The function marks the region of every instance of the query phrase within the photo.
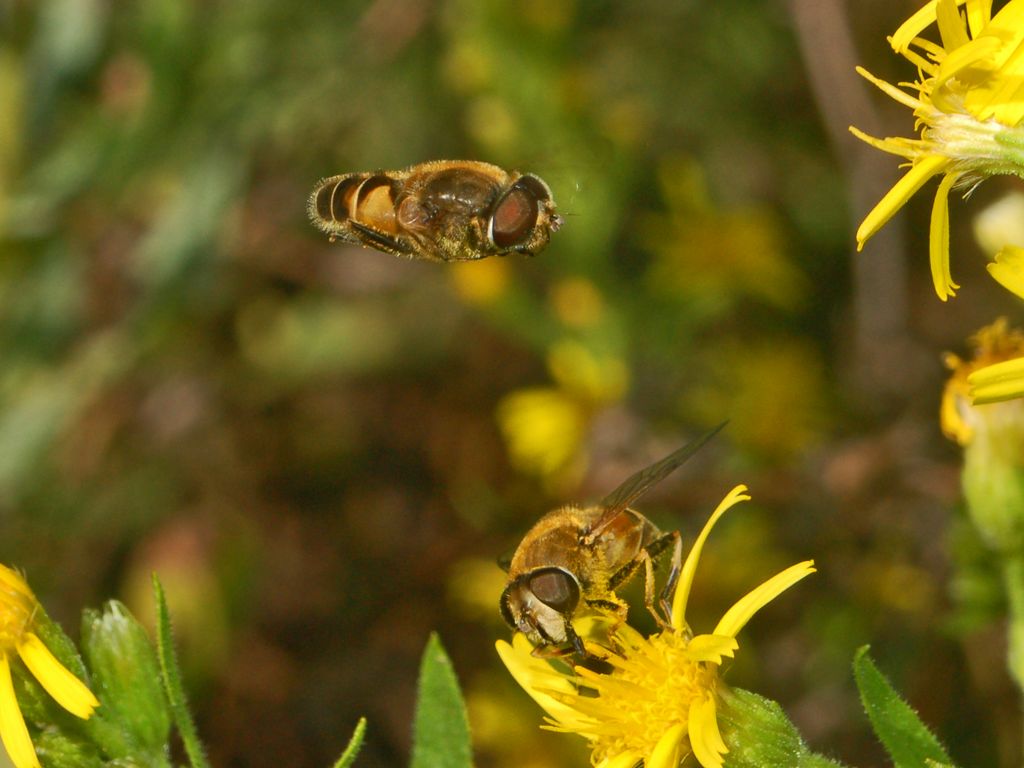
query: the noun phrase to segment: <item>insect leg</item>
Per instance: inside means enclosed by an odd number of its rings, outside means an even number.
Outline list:
[[[668,577],[660,595],[660,606],[670,625],[672,622],[672,606],[682,566],[682,543],[679,531],[674,531],[669,534],[673,541],[673,552]]]
[[[638,559],[645,565],[645,606],[654,617],[662,629],[669,629],[672,623],[671,608],[671,601],[681,569],[681,538],[678,531],[672,531],[659,537],[641,552]],[[666,583],[659,595],[658,606],[661,610],[660,614],[655,608],[654,589],[655,588],[654,559],[667,549],[669,545],[673,545],[672,563]]]
[[[635,558],[610,576],[608,583],[608,589],[613,592],[629,580],[636,572],[642,562],[640,558]],[[655,541],[651,546],[653,546],[659,542]]]
[[[394,255],[410,257],[413,253],[413,249],[398,239],[373,228],[350,219],[348,225],[363,244]]]

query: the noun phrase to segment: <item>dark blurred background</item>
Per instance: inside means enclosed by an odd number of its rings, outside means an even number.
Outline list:
[[[927,191],[858,255],[852,254],[855,224],[898,176],[897,160],[860,145],[845,132],[850,122],[882,136],[910,133],[912,117],[854,75],[857,62],[895,83],[915,76],[884,40],[919,2],[607,0],[389,0],[295,3],[282,0],[0,0],[0,560],[24,568],[48,608],[75,634],[80,610],[114,596],[150,616],[149,574],[156,569],[167,586],[200,727],[216,766],[326,766],[338,756],[360,714],[370,720],[361,766],[406,764],[417,666],[429,630],[438,629],[466,690],[480,767],[586,765],[579,738],[539,731],[540,713],[499,666],[492,643],[509,635],[495,607],[505,577],[495,564],[542,513],[564,502],[599,499],[629,474],[727,417],[728,431],[638,505],[661,525],[692,536],[732,485],[746,482],[754,496],[716,528],[695,585],[693,626],[706,632],[735,599],[785,565],[813,556],[821,572],[773,603],[746,629],[727,681],[780,700],[815,748],[862,767],[885,763],[858,705],[848,664],[863,642],[963,764],[1020,765],[1020,710],[1004,670],[1000,596],[982,549],[958,520],[958,451],[939,434],[940,354],[1013,305],[987,277],[969,217],[1007,190],[996,181],[953,207],[953,272],[964,288],[948,306],[935,299],[927,269]],[[448,266],[419,263],[329,242],[306,221],[305,199],[320,176],[408,165],[435,158],[475,158],[543,176],[567,221],[542,255]]]

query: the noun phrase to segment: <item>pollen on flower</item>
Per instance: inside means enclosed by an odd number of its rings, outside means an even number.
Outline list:
[[[625,753],[652,754],[670,730],[679,725],[674,734],[681,743],[687,735],[690,710],[695,703],[715,697],[718,684],[717,667],[695,659],[689,650],[686,635],[669,630],[640,643],[627,641],[628,633],[616,634],[615,639],[624,645],[622,655],[614,654],[606,658],[615,670],[610,675],[598,674],[586,668],[577,668],[581,687],[592,689],[594,697],[577,699],[577,710],[593,718],[593,732],[578,731],[592,741],[594,762],[609,760]],[[570,730],[563,727],[553,726],[554,730]]]

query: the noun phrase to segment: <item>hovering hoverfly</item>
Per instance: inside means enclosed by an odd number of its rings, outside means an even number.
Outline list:
[[[330,237],[404,257],[443,262],[475,260],[489,256],[519,253],[534,256],[548,244],[551,232],[558,230],[563,221],[556,213],[550,189],[541,178],[477,161],[433,161],[412,166],[404,170],[356,173],[333,176],[319,181],[309,199],[308,210],[313,223]]]
[[[632,475],[595,507],[565,506],[547,513],[529,530],[513,554],[508,569],[508,582],[500,600],[501,613],[510,627],[525,634],[535,647],[534,655],[544,656],[578,655],[582,662],[597,660],[588,653],[571,620],[583,606],[610,615],[617,621],[624,621],[629,606],[615,594],[641,567],[645,567],[645,604],[660,623],[666,623],[654,609],[654,559],[672,546],[673,550],[671,570],[660,596],[661,612],[669,618],[669,607],[681,566],[681,541],[679,531],[663,532],[629,505],[675,470],[724,427],[724,423],[652,465]]]

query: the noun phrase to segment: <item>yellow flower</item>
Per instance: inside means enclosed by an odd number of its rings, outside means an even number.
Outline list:
[[[974,351],[972,359],[966,361],[953,354],[946,354],[945,364],[952,372],[944,391],[940,412],[941,425],[946,436],[963,446],[972,442],[975,432],[986,424],[1020,420],[1016,415],[1020,407],[1020,403],[1008,403],[1001,409],[993,409],[994,404],[1024,396],[1024,332],[1010,329],[1005,318],[1000,318],[982,329],[969,340]]]
[[[815,569],[811,560],[787,568],[743,597],[727,611],[710,634],[693,635],[684,615],[701,550],[713,526],[728,509],[749,497],[743,485],[735,487],[716,509],[695,542],[683,566],[673,600],[671,626],[647,639],[624,623],[612,628],[599,646],[593,639],[598,634],[590,623],[581,620],[577,629],[587,639],[589,651],[604,658],[612,669],[605,674],[578,666],[570,671],[553,662],[532,655],[529,641],[518,633],[510,644],[500,640],[496,645],[500,657],[519,684],[548,714],[548,729],[579,734],[588,740],[592,751],[592,763],[600,768],[631,768],[643,759],[645,768],[674,768],[690,752],[704,768],[720,768],[727,750],[717,723],[719,669],[723,657],[732,657],[738,646],[736,635],[758,610]]]
[[[996,254],[994,263],[988,264],[987,269],[994,279],[1006,288],[1020,297],[1024,299],[1024,248],[1010,245],[1006,245]]]
[[[624,361],[617,356],[596,354],[581,343],[570,340],[564,340],[552,345],[548,352],[548,368],[558,386],[528,388],[514,391],[502,398],[498,405],[496,416],[513,464],[522,471],[536,474],[555,485],[557,480],[581,473],[586,464],[583,446],[587,431],[594,416],[600,409],[622,398],[628,387],[629,371]]]
[[[494,303],[506,293],[512,278],[511,270],[507,261],[500,259],[488,259],[473,263],[465,262],[457,262],[452,264],[453,269],[448,271],[455,291],[466,303],[485,306]]]
[[[1024,115],[1024,0],[1010,0],[995,16],[991,16],[991,0],[932,0],[902,25],[890,39],[893,49],[918,67],[919,81],[906,85],[917,92],[916,97],[858,68],[858,72],[894,99],[914,111],[921,139],[892,137],[879,140],[851,127],[851,132],[875,147],[910,160],[910,168],[865,218],[856,234],[859,249],[933,176],[942,175],[933,205],[930,232],[930,261],[935,290],[942,301],[951,297],[959,286],[953,282],[949,267],[948,193],[956,185],[970,190],[989,176],[1000,174],[1024,175],[1024,136],[1018,128]],[[937,23],[941,45],[917,36],[933,23]]]
[[[15,571],[0,564],[0,738],[15,768],[38,768],[39,764],[14,691],[10,664],[13,656],[17,655],[40,684],[62,707],[80,718],[88,719],[100,702],[85,685],[60,663],[32,630],[34,621],[40,606],[24,579]]]
[[[511,460],[520,470],[548,477],[556,474],[570,463],[580,447],[589,418],[588,409],[575,398],[559,389],[547,387],[520,389],[505,396],[497,407],[497,419],[507,444]]]
[[[1009,329],[1005,319],[1001,319],[979,331],[971,340],[974,351],[973,359],[966,361],[948,354],[946,363],[953,371],[944,391],[940,415],[943,432],[964,447],[962,482],[968,512],[984,541],[994,550],[1017,558],[1024,552],[1024,401],[1018,398],[1024,391],[1024,333]],[[1019,661],[1013,665],[1019,680],[1024,674],[1024,656],[1017,654]],[[1017,396],[1008,402],[997,401]]]

